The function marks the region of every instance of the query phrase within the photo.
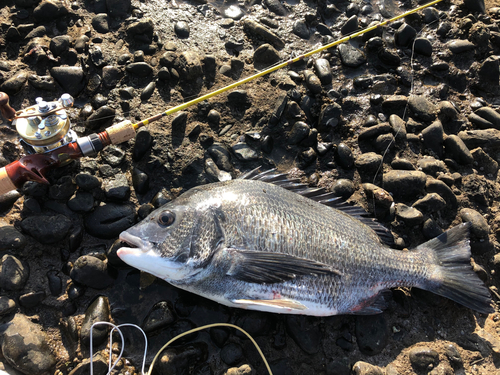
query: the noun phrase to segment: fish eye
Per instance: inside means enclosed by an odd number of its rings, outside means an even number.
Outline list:
[[[158,223],[163,226],[169,226],[173,224],[175,220],[175,213],[171,211],[165,211],[161,213],[158,218]]]

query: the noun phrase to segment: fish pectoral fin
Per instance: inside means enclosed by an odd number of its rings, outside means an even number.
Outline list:
[[[290,310],[288,309],[297,310],[305,310],[308,308],[300,302],[294,300],[286,299],[259,300],[242,299],[241,299],[231,301],[236,304],[252,305],[265,306],[276,308],[280,308]]]
[[[227,274],[239,280],[254,283],[277,283],[287,281],[295,278],[299,276],[308,276],[329,275],[340,276],[341,272],[326,264],[303,258],[296,257],[286,254],[261,251],[226,249],[232,264],[229,268]]]

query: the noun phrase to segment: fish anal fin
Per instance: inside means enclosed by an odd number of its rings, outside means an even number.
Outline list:
[[[305,310],[308,308],[301,303],[297,301],[289,299],[282,299],[262,300],[239,299],[231,301],[236,304],[250,305],[259,306],[264,306],[268,307],[285,309],[290,310]]]
[[[367,299],[363,301],[351,311],[351,314],[360,315],[370,315],[379,314],[383,312],[388,306],[389,302],[392,297],[392,292],[389,290],[383,290],[374,296]]]

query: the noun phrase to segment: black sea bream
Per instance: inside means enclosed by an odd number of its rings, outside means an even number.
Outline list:
[[[121,233],[120,240],[136,248],[123,247],[118,250],[118,256],[129,265],[154,275],[178,287],[229,306],[271,312],[323,316],[339,314],[373,314],[381,312],[385,304],[384,291],[396,287],[418,287],[451,299],[478,312],[487,313],[493,312],[489,291],[472,270],[468,237],[469,223],[461,224],[410,251],[393,250],[381,242],[380,237],[389,237],[380,226],[360,216],[360,209],[340,204],[331,194],[288,181],[284,175],[269,171],[260,174],[250,172],[242,179],[210,184],[194,188],[153,212],[139,224]]]

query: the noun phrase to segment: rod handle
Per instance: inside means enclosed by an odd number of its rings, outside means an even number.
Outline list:
[[[2,92],[0,92],[0,112],[2,113],[3,117],[10,121],[12,121],[15,117],[16,111],[10,106],[9,101],[9,97],[6,93]]]
[[[133,125],[130,120],[126,120],[119,123],[105,129],[105,130],[109,137],[111,144],[115,144],[114,145],[122,143],[134,138],[136,134],[135,129]]]
[[[7,172],[5,167],[1,167],[3,168],[0,168],[0,195],[6,194],[7,193],[13,190],[16,190],[17,188],[12,181]]]

